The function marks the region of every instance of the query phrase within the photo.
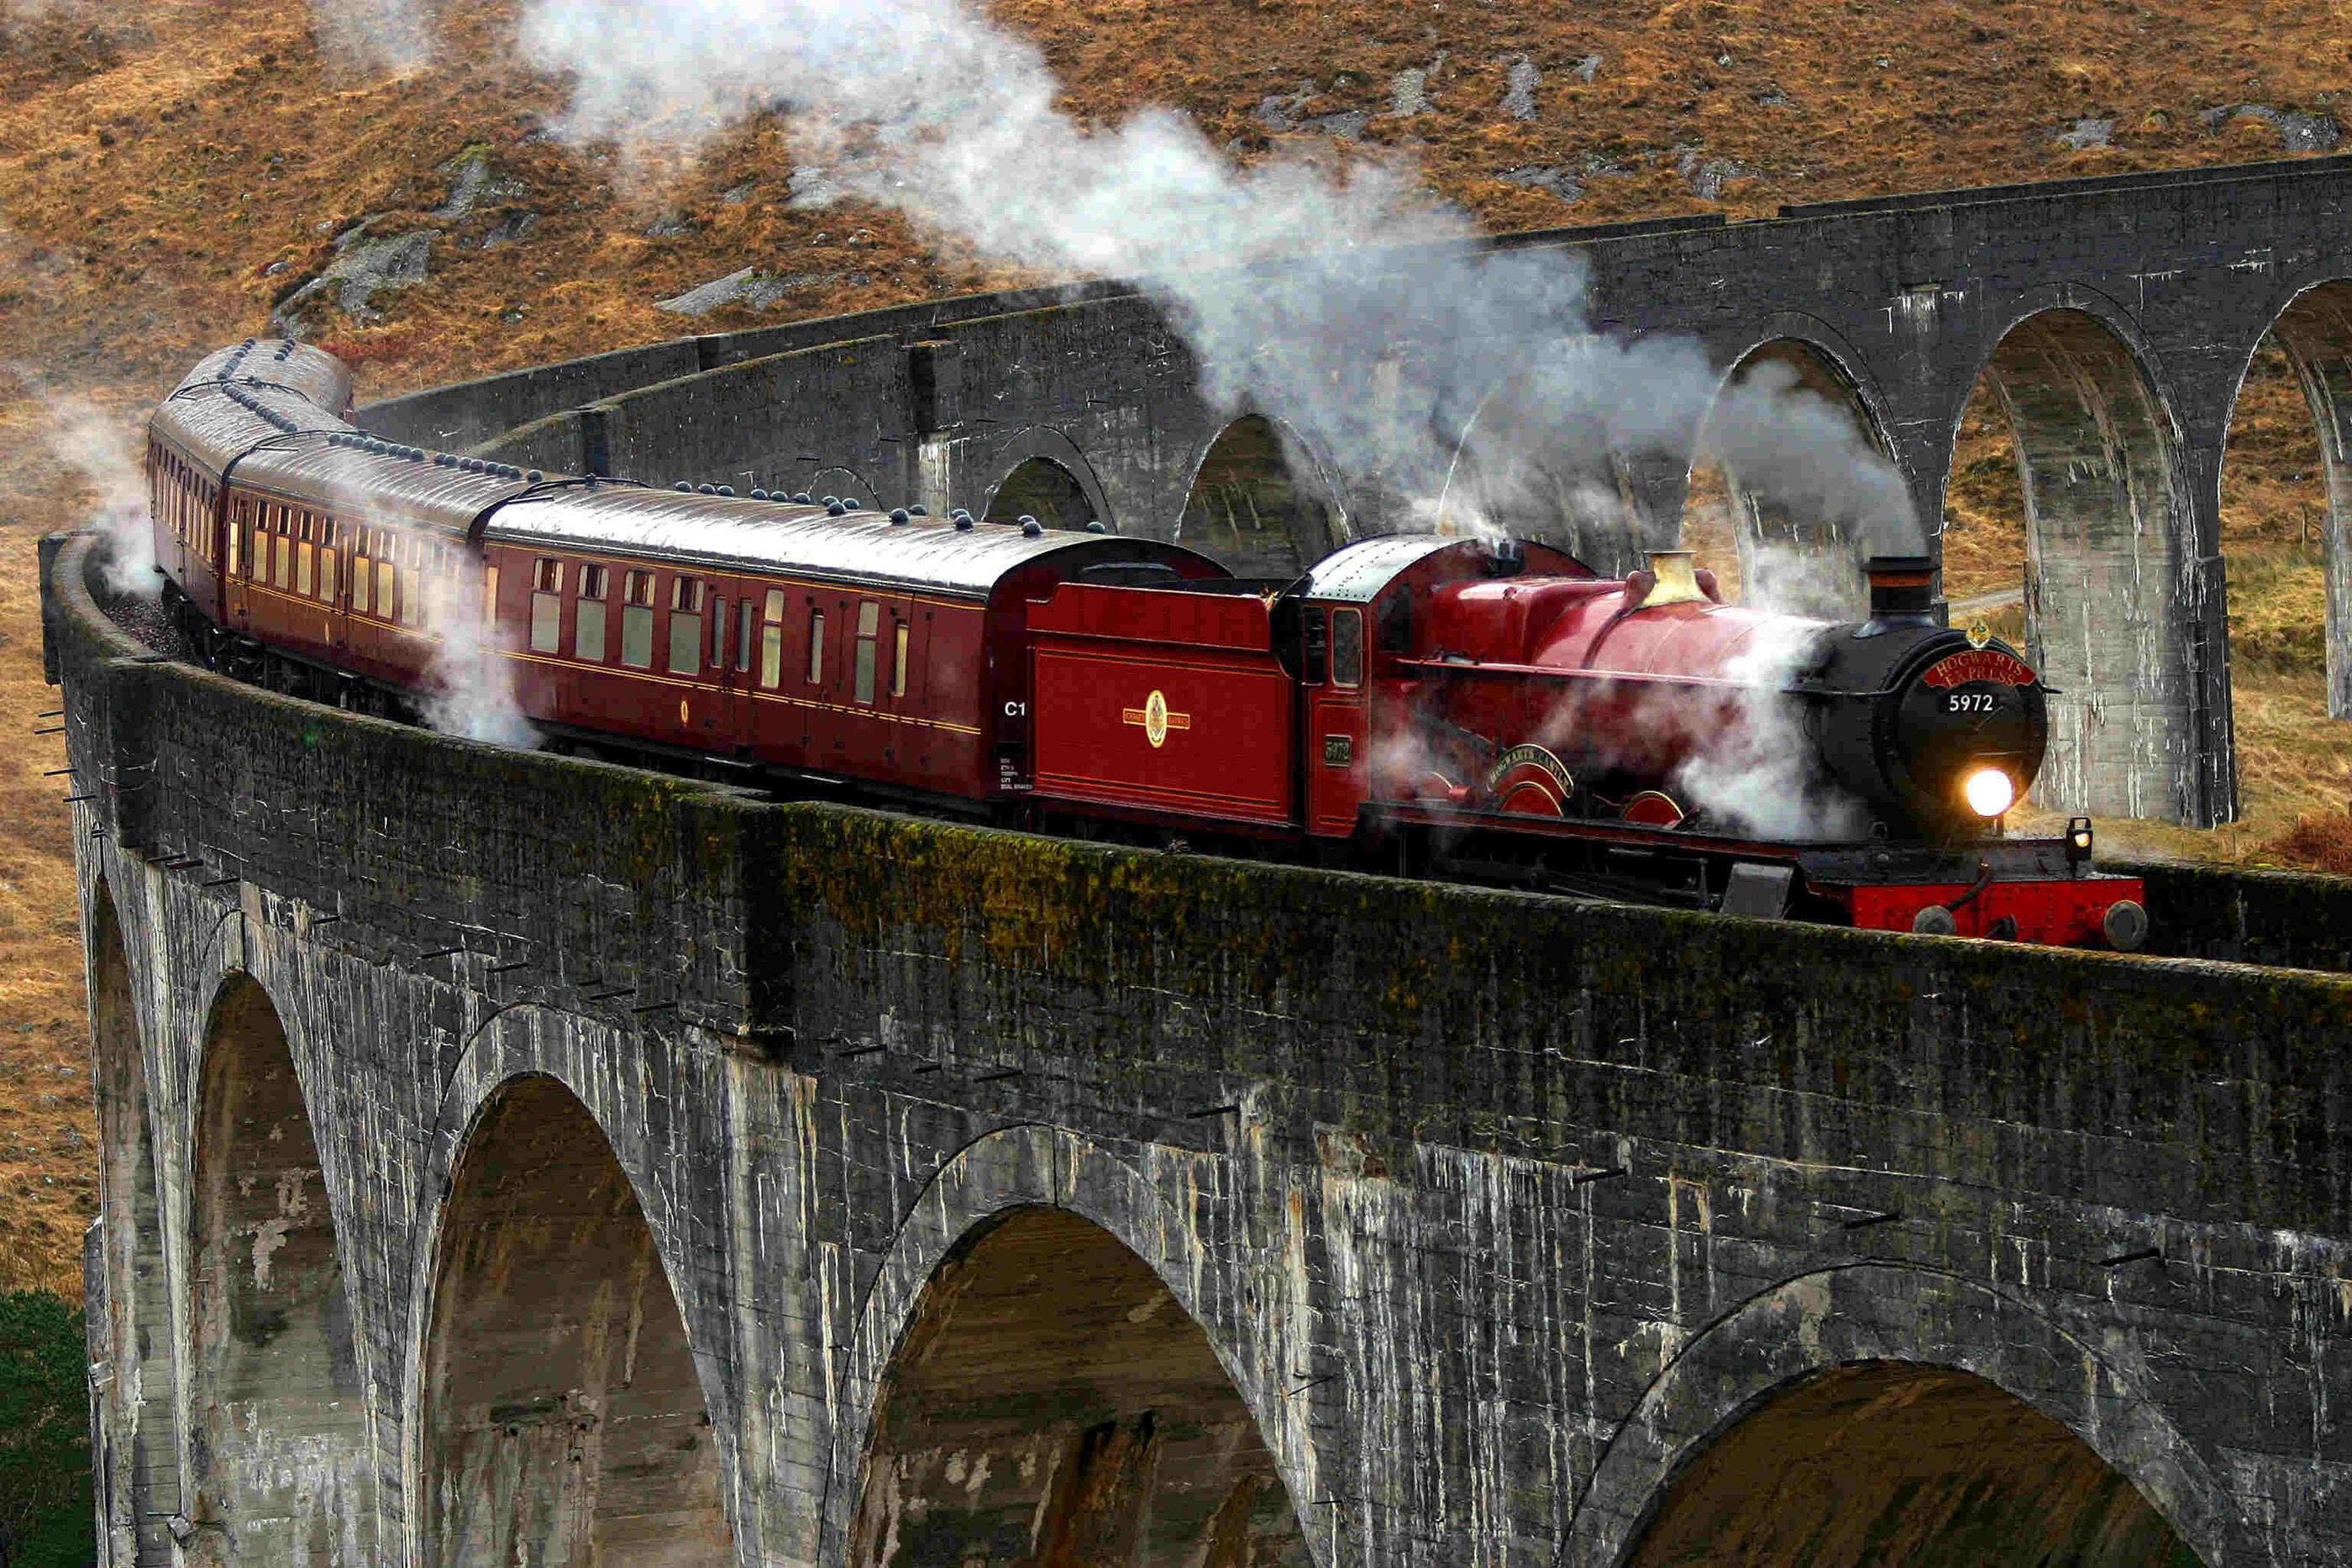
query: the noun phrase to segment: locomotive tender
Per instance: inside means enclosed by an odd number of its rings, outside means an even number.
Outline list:
[[[1413,535],[1350,543],[1288,584],[1241,580],[1202,554],[1161,541],[866,509],[856,502],[555,476],[379,441],[351,427],[352,377],[336,359],[298,342],[251,340],[205,359],[151,419],[148,460],[156,553],[168,602],[200,659],[278,687],[367,712],[408,712],[487,663],[526,718],[562,743],[806,782],[1073,831],[1172,831],[1736,913],[2047,943],[2138,947],[2147,928],[2138,881],[2091,872],[2088,821],[2054,841],[2004,838],[1999,821],[2036,777],[2046,736],[2044,687],[2011,648],[1938,623],[1927,560],[1873,561],[1871,619],[1843,627],[1731,606],[1681,551],[1618,580],[1541,544]]]

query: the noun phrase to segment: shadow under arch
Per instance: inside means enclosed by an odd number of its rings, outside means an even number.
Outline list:
[[[1849,1456],[1851,1467],[1884,1472],[1846,1477],[1854,1490],[1839,1499],[1835,1478],[1810,1491],[1820,1511],[1800,1521],[1811,1556],[1751,1555],[1746,1548],[1696,1554],[1683,1549],[1703,1511],[1751,1486],[1784,1499],[1785,1468],[1840,1440],[1856,1441],[1856,1413],[1897,1414],[1926,1403],[1925,1415],[1975,1419],[1979,1448],[2002,1443],[2063,1462],[2065,1486],[2035,1499],[2053,1532],[2135,1551],[2150,1542],[2172,1556],[2054,1555],[2046,1539],[2015,1560],[2023,1564],[2224,1562],[2242,1523],[2218,1478],[2167,1416],[2101,1354],[2000,1290],[1937,1270],[1888,1263],[1853,1263],[1820,1270],[1761,1291],[1703,1328],[1664,1368],[1604,1448],[1558,1560],[1562,1568],[1643,1568],[1666,1563],[1823,1562],[2006,1563],[2002,1555],[1934,1557],[1932,1549],[1968,1550],[1969,1537],[1937,1536],[1934,1500],[1970,1496],[1982,1511],[2001,1453],[1941,1451],[1947,1463],[1976,1471],[1956,1477],[1905,1447],[1937,1438],[1910,1416],[1879,1432],[1886,1449]],[[1866,1512],[1896,1531],[1916,1501],[1908,1555],[1826,1554],[1825,1542],[1860,1539],[1854,1515]],[[1757,1518],[1752,1535],[1769,1541],[1791,1521]],[[1735,1521],[1717,1517],[1717,1539],[1730,1542]]]
[[[367,1403],[331,1201],[307,1097],[278,1006],[252,975],[233,970],[223,980],[207,1016],[195,1105],[189,1225],[190,1288],[185,1511],[195,1530],[184,1561],[335,1563],[372,1560],[375,1482]]]
[[[1098,520],[1108,533],[1119,531],[1098,479],[1076,444],[1061,432],[1043,425],[1026,428],[996,452],[996,461],[1009,465],[990,497],[982,517],[990,523],[1009,524],[1033,515],[1048,529],[1082,530]]]
[[[2211,691],[2192,677],[2191,646],[2224,634],[2204,624],[2214,579],[2202,565],[2179,455],[2181,431],[2126,320],[2104,302],[2074,289],[2021,305],[1981,368],[2013,435],[2026,515],[2024,615],[2029,655],[2052,689],[2048,756],[2033,793],[2045,809],[2194,822],[2231,814],[2226,703],[2215,713]]]
[[[1784,321],[1784,335],[1767,338],[1742,352],[1723,373],[1695,438],[1683,516],[1683,549],[1722,538],[1735,550],[1741,601],[1841,622],[1864,618],[1868,596],[1861,563],[1870,554],[1920,554],[1926,548],[1907,490],[1895,468],[1884,419],[1843,354],[1826,345],[1827,332]]]
[[[994,524],[1013,524],[1029,516],[1049,529],[1084,532],[1097,519],[1082,486],[1069,471],[1049,458],[1031,457],[1015,467],[995,489],[982,520]]]
[[[2274,317],[2269,330],[2283,349],[2304,393],[2319,436],[2326,481],[2327,506],[2321,550],[2325,591],[2325,654],[2328,715],[2336,719],[2352,719],[2352,278],[2326,280],[2300,286]],[[2246,364],[2251,365],[2257,346],[2249,348]]]
[[[1285,423],[1261,414],[1247,414],[1230,423],[1213,438],[1198,465],[1173,537],[1175,541],[1211,557],[1244,579],[1291,581],[1349,538],[1347,521],[1327,473],[1297,432]]]
[[[723,1500],[723,1461],[674,1287],[632,1183],[591,1111],[567,1084],[549,1071],[526,1071],[499,1081],[483,1098],[451,1161],[446,1195],[431,1229],[430,1292],[418,1304],[421,1341],[410,1403],[412,1505],[418,1560],[426,1564],[592,1561],[605,1563],[732,1563],[736,1557]]]
[[[88,987],[99,1104],[102,1239],[108,1318],[102,1341],[109,1350],[109,1376],[100,1395],[104,1447],[93,1465],[110,1561],[123,1564],[171,1563],[170,1519],[182,1511],[174,1343],[145,1037],[120,918],[108,884],[98,883],[89,921]]]
[[[1126,1564],[1166,1561],[1307,1565],[1318,1560],[1291,1501],[1312,1479],[1288,1471],[1282,1450],[1304,1444],[1279,1403],[1280,1428],[1271,1427],[1255,1379],[1238,1375],[1231,1346],[1213,1341],[1202,1294],[1211,1262],[1193,1236],[1137,1172],[1103,1150],[1055,1128],[1025,1124],[988,1133],[951,1158],[910,1207],[863,1304],[846,1372],[859,1390],[835,1430],[821,1559],[861,1565],[945,1562]],[[985,1369],[982,1397],[958,1397],[954,1389]]]

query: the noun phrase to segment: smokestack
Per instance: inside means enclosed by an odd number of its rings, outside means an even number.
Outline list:
[[[1864,569],[1869,585],[1869,625],[1864,632],[1904,624],[1927,624],[1934,622],[1936,609],[1934,561],[1927,556],[1881,556],[1869,559]]]
[[[1649,552],[1648,583],[1643,586],[1635,608],[1648,609],[1678,603],[1705,601],[1707,596],[1697,581],[1695,566],[1696,553],[1688,550],[1655,550]]]

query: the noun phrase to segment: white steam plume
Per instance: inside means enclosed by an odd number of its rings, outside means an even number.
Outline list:
[[[541,737],[521,711],[500,630],[487,622],[483,568],[469,550],[458,550],[454,571],[446,574],[426,570],[412,580],[404,559],[398,574],[400,593],[407,593],[413,580],[421,588],[421,629],[433,639],[434,648],[425,674],[420,716],[428,727],[443,733],[527,749],[538,747]],[[339,447],[320,453],[330,508],[344,518],[365,516],[375,460]],[[338,569],[347,578],[356,570],[348,538],[342,540]]]
[[[80,479],[89,497],[81,525],[95,529],[106,544],[102,575],[108,588],[120,595],[157,599],[163,580],[157,571],[146,482],[135,449],[121,421],[80,396],[51,390],[38,371],[24,366],[0,367],[19,382],[38,408],[40,443],[56,461]]]
[[[1474,414],[1488,433],[1479,465],[1491,474],[1570,456],[1603,476],[1613,463],[1685,457],[1710,406],[1752,489],[1786,486],[1793,502],[1917,533],[1902,485],[1879,455],[1794,404],[1789,385],[1753,376],[1717,404],[1721,375],[1688,340],[1603,341],[1588,330],[1582,264],[1566,253],[1481,249],[1469,217],[1427,193],[1407,163],[1359,161],[1345,170],[1291,155],[1242,169],[1175,111],[1146,109],[1117,127],[1090,131],[1059,106],[1059,87],[1035,47],[992,26],[963,0],[527,0],[520,41],[531,64],[572,76],[574,94],[562,130],[577,139],[618,138],[632,153],[691,152],[730,123],[767,108],[791,110],[802,155],[826,162],[838,189],[889,205],[992,256],[1047,272],[1126,277],[1153,289],[1193,343],[1212,401],[1275,415],[1299,430],[1356,495],[1428,515]],[[1558,520],[1498,494],[1464,506],[1509,531],[1554,536]],[[1579,481],[1599,525],[1628,532],[1622,485]]]
[[[1801,619],[1773,620],[1721,674],[1741,688],[1727,705],[1727,719],[1679,768],[1672,783],[1682,799],[1738,831],[1778,841],[1849,841],[1860,838],[1867,826],[1867,811],[1819,773],[1817,744],[1804,733],[1801,709],[1784,689],[1813,655],[1825,625]]]
[[[312,0],[313,33],[321,52],[329,60],[347,67],[403,74],[425,65],[432,56],[432,27],[423,0]]]
[[[444,733],[524,749],[535,749],[542,737],[523,713],[515,691],[504,633],[485,616],[485,585],[467,555],[454,576],[426,579],[425,627],[436,639],[421,716],[429,727]]]

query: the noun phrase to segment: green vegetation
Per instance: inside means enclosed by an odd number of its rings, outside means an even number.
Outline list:
[[[82,1568],[96,1559],[83,1313],[79,1307],[46,1291],[0,1293],[0,1568]]]

